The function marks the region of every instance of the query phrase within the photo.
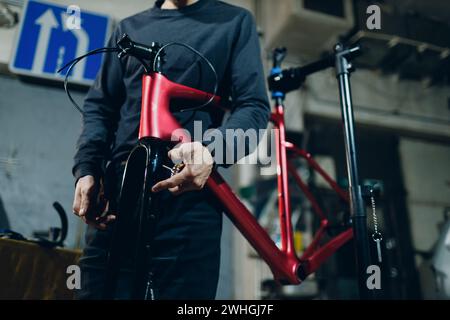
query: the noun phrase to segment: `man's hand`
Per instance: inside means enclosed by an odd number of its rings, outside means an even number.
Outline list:
[[[116,216],[108,212],[108,202],[104,199],[100,184],[95,180],[93,176],[88,175],[80,178],[77,183],[75,193],[73,205],[73,212],[77,215],[86,223],[104,231],[110,222],[114,221]]]
[[[208,149],[198,142],[193,142],[189,143],[183,143],[170,150],[168,154],[169,158],[175,163],[184,162],[184,168],[178,173],[172,176],[171,178],[161,181],[153,186],[152,191],[157,192],[167,189],[174,194],[177,195],[187,191],[200,190],[203,188],[212,170],[214,161]]]

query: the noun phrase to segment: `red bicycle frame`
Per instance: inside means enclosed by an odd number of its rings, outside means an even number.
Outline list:
[[[339,248],[353,237],[353,233],[350,227],[324,244],[321,243],[329,222],[316,200],[296,170],[290,159],[294,157],[303,157],[313,169],[324,178],[334,191],[344,200],[348,202],[348,194],[337,185],[335,181],[314,161],[310,154],[298,148],[293,144],[286,141],[284,119],[284,106],[278,103],[273,111],[271,119],[276,129],[276,143],[279,215],[281,232],[281,249],[274,242],[217,171],[213,171],[207,182],[207,186],[212,192],[223,207],[226,214],[243,235],[269,266],[276,280],[284,284],[298,284],[310,274],[316,271],[323,262]],[[211,94],[172,82],[160,73],[152,72],[143,76],[142,85],[142,104],[139,135],[140,142],[148,138],[166,141],[173,141],[173,132],[182,132],[180,125],[170,111],[169,107],[171,99],[178,98],[196,100],[202,102],[211,98]],[[311,203],[314,211],[321,219],[320,227],[316,233],[312,242],[300,258],[294,250],[288,182],[288,172],[292,175],[297,184]],[[182,142],[189,142],[188,137],[181,134],[176,138]],[[212,104],[217,106],[220,102],[219,97],[214,97]]]

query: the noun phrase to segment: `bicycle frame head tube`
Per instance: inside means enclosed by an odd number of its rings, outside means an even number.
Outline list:
[[[173,99],[185,99],[201,103],[207,101],[212,98],[212,94],[203,91],[170,81],[161,73],[152,72],[148,74],[144,74],[142,81],[142,100],[139,135],[139,139],[151,137],[168,141],[181,142],[188,142],[189,138],[184,134],[181,126],[172,113],[170,109],[170,101]],[[210,105],[217,106],[220,104],[220,97],[214,96]]]

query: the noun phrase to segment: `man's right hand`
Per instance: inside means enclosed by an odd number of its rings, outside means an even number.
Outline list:
[[[116,216],[108,212],[109,203],[104,199],[100,184],[93,176],[89,175],[80,178],[76,185],[73,206],[73,212],[88,224],[104,231],[107,228],[109,223],[115,220]]]

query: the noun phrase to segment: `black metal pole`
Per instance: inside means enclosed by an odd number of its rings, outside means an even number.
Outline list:
[[[336,59],[335,63],[336,73],[339,85],[340,101],[344,134],[348,178],[350,198],[350,208],[352,217],[357,266],[359,294],[361,299],[370,299],[372,295],[366,284],[367,278],[367,267],[371,264],[370,260],[369,241],[367,227],[367,220],[358,173],[354,126],[353,109],[351,93],[351,88],[349,78],[352,67],[349,60],[351,51],[347,50],[339,43],[335,48]]]

